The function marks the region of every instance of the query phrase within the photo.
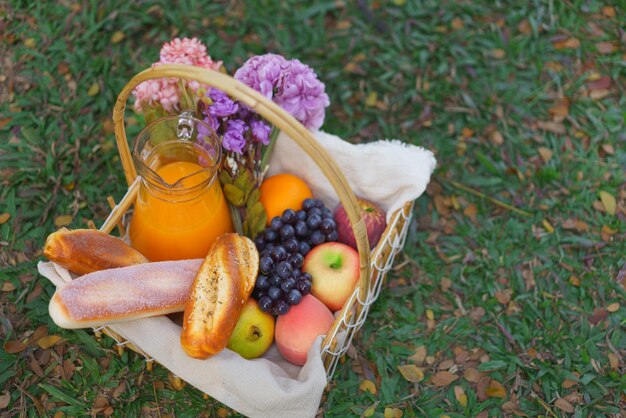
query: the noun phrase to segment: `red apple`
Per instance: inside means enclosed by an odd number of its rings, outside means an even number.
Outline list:
[[[307,359],[307,354],[316,337],[327,334],[334,321],[333,315],[324,304],[311,295],[306,295],[299,304],[291,307],[287,314],[278,316],[276,323],[275,336],[275,341],[280,353],[290,362],[300,366],[304,365]]]
[[[368,241],[371,249],[375,248],[387,226],[386,221],[386,214],[382,209],[373,203],[364,199],[357,198],[358,203],[366,226]],[[340,204],[335,211],[334,216],[337,226],[338,235],[339,235],[338,241],[346,244],[357,250],[355,237],[346,212],[345,208]]]
[[[338,242],[327,242],[313,248],[305,257],[302,270],[312,275],[312,285],[311,294],[317,298],[333,312],[340,309],[353,292],[360,275],[359,260],[359,255],[353,248]]]

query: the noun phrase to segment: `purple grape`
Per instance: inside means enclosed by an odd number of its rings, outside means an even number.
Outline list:
[[[301,245],[295,237],[294,238],[290,238],[285,241],[284,244],[285,249],[290,253],[298,252],[299,250],[299,246]]]
[[[271,219],[270,226],[271,230],[278,232],[283,225],[283,223],[280,217],[277,216]]]
[[[311,198],[306,198],[302,203],[302,208],[307,211],[315,207],[316,205],[315,199]]]
[[[265,275],[262,275],[262,274],[257,277],[255,285],[256,288],[262,290],[267,290],[270,286],[270,282],[269,278]]]
[[[299,279],[302,274],[301,270],[298,268],[294,268],[293,273],[292,271],[292,276],[296,281],[299,280]]]
[[[258,301],[258,300],[264,296],[265,296],[265,292],[257,288],[254,288],[251,294],[251,297]]]
[[[282,278],[276,274],[272,276],[269,279],[270,286],[276,287],[280,287],[281,281],[282,283]]]
[[[270,250],[271,252],[271,249],[275,247],[275,244],[273,243],[267,243],[264,249],[264,250],[268,252],[266,253],[269,254]]]
[[[303,295],[306,295],[310,293],[312,285],[311,281],[307,280],[300,279],[297,283],[296,286],[297,290]]]
[[[271,229],[266,229],[264,232],[266,242],[271,242],[275,241],[278,237],[278,233],[275,231]]]
[[[336,225],[335,221],[331,218],[324,218],[320,223],[319,227],[321,232],[325,234],[329,234],[334,231],[336,230]]]
[[[298,210],[296,213],[296,220],[303,221],[305,221],[307,217],[307,214],[305,210]]]
[[[267,256],[268,257],[263,257],[260,261],[259,267],[261,272],[267,274],[271,272],[271,271],[274,267],[274,261],[271,257]]]
[[[321,231],[317,230],[312,233],[310,237],[310,241],[313,246],[316,246],[321,244],[325,242],[326,237],[325,236]]]
[[[299,290],[295,289],[292,289],[286,296],[284,300],[289,304],[292,305],[296,305],[300,303],[302,299],[302,294]]]
[[[254,240],[256,246],[259,251],[262,251],[265,245],[265,240],[264,235],[265,234],[261,233],[257,235]]]
[[[299,268],[302,266],[304,259],[304,258],[301,254],[297,253],[293,253],[289,258],[289,261],[294,267]]]
[[[317,208],[323,208],[324,206],[323,202],[319,199],[313,199],[315,200],[315,204]]]
[[[296,220],[295,228],[294,226],[296,236],[301,237],[306,237],[308,234],[308,228],[306,222],[302,220],[298,220],[297,222]]]
[[[329,242],[335,242],[338,240],[339,236],[339,234],[337,230],[333,230],[333,231],[327,234],[326,235],[326,241]]]
[[[290,306],[287,302],[283,300],[278,300],[275,305],[274,310],[277,315],[284,315],[289,312]]]
[[[280,236],[283,241],[293,237],[295,236],[295,230],[293,226],[288,224],[287,225],[283,225],[280,230],[279,233]]]
[[[307,212],[309,220],[314,216],[320,217],[319,218],[321,222],[322,213],[322,210],[316,207],[315,207],[307,211]],[[314,227],[309,224],[309,221],[307,221],[307,222],[311,228],[315,229],[318,227],[316,226]]]
[[[299,254],[303,255],[301,256],[306,256],[311,249],[310,245],[306,242],[300,242],[297,250]]]
[[[294,288],[296,284],[296,280],[295,280],[292,278],[287,278],[281,282],[281,289],[285,292],[287,293],[288,292]]]
[[[258,300],[258,305],[260,309],[264,312],[269,313],[271,313],[273,309],[273,302],[269,296],[264,296]]]
[[[329,219],[333,219],[333,215],[332,211],[328,208],[327,207],[323,207],[322,210],[322,217],[326,219],[331,218]]]
[[[283,292],[280,288],[272,286],[273,287],[270,287],[267,293],[267,294],[273,301],[277,301],[283,297]]]
[[[322,218],[317,214],[312,214],[314,215],[309,215],[309,217],[307,220],[307,226],[312,230],[317,230],[319,227],[322,220]]]
[[[281,219],[283,223],[288,224],[295,222],[296,218],[296,212],[292,209],[286,209],[282,214]]]
[[[293,267],[291,263],[287,261],[283,261],[278,264],[278,265],[276,269],[277,274],[282,278],[286,278],[291,275],[293,271]]]
[[[307,272],[303,272],[300,278],[300,280],[306,280],[310,282],[312,282],[312,276]]]
[[[275,262],[278,262],[286,260],[289,256],[286,250],[283,246],[279,245],[271,249],[270,254],[270,255]]]

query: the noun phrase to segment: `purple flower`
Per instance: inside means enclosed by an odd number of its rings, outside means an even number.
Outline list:
[[[207,92],[207,97],[211,99],[212,103],[208,106],[207,111],[210,115],[217,117],[227,117],[237,112],[239,107],[237,103],[232,100],[223,92],[217,89],[213,88]]]
[[[244,121],[238,119],[234,120],[228,120],[227,123],[226,131],[223,136],[222,144],[225,149],[240,154],[242,154],[244,148],[246,144],[244,134],[247,127]]]
[[[329,99],[323,83],[319,81],[314,71],[308,66],[295,59],[287,61],[281,56],[274,54],[267,54],[250,58],[235,74],[235,78],[274,101],[301,122],[309,129],[319,129],[323,123],[325,115],[325,109],[329,104]]]
[[[271,127],[267,124],[259,120],[253,119],[250,123],[251,130],[253,138],[264,145],[268,145],[270,141],[269,138]]]

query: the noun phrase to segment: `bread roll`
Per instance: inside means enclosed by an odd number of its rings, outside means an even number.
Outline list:
[[[248,238],[233,233],[220,236],[211,247],[194,280],[190,297],[185,308],[181,338],[181,344],[184,350],[189,356],[200,359],[204,359],[216,354],[225,348],[237,322],[243,306],[251,293],[258,273],[259,263],[259,255],[254,243]]]
[[[149,260],[136,250],[127,244],[121,239],[96,230],[86,229],[71,230],[63,228],[48,236],[43,251],[45,257],[75,273],[81,275],[96,271],[150,262]]]
[[[202,262],[201,259],[191,260],[156,262],[94,272],[80,277],[57,289],[49,304],[49,315],[58,326],[71,329],[93,327],[147,317],[183,311],[195,276]]]

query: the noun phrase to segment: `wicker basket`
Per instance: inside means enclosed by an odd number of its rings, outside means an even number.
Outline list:
[[[337,165],[324,149],[319,145],[310,132],[288,113],[256,91],[222,73],[191,66],[168,64],[147,69],[133,77],[119,94],[112,114],[117,144],[128,186],[126,194],[117,205],[109,198],[112,211],[99,230],[110,233],[117,224],[123,234],[122,216],[126,214],[136,199],[139,187],[139,178],[132,160],[124,125],[124,113],[128,98],[135,86],[149,79],[172,77],[193,80],[219,89],[248,106],[290,137],[315,161],[331,184],[345,208],[355,235],[360,259],[360,278],[357,287],[342,309],[322,344],[322,358],[327,374],[327,380],[331,379],[339,359],[347,350],[355,332],[364,324],[370,307],[378,296],[385,276],[392,265],[397,252],[403,248],[414,202],[407,202],[404,207],[393,214],[376,248],[370,251],[364,222],[361,217],[356,199],[346,179]],[[140,349],[124,339],[109,328],[105,326],[94,329],[98,336],[101,332],[116,340],[120,351],[125,346],[145,356],[151,368],[153,359]]]

